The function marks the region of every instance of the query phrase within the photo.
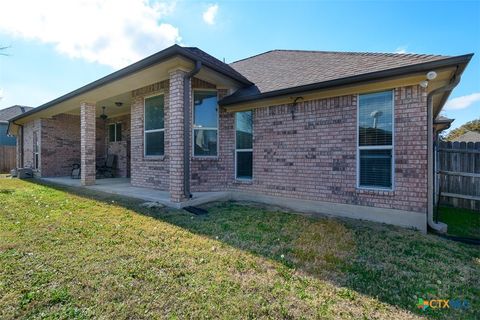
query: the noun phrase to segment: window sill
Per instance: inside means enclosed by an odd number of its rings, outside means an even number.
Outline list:
[[[241,178],[236,178],[234,182],[235,184],[239,184],[252,185],[253,183],[253,179]]]
[[[190,158],[192,159],[190,160],[195,161],[217,161],[221,160],[221,158],[217,156],[194,156]]]
[[[356,190],[357,193],[364,194],[375,194],[380,195],[391,196],[395,195],[395,190],[393,189],[382,188],[366,187],[357,187]]]
[[[144,156],[143,159],[145,161],[163,161],[167,158],[166,157],[165,155],[161,156]]]

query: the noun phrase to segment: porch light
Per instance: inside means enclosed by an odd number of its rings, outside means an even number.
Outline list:
[[[420,82],[419,85],[423,88],[427,88],[429,83],[429,82],[428,80],[424,80]]]
[[[105,111],[106,107],[104,106],[102,106],[102,110],[103,109],[101,116],[100,114],[100,118],[104,121],[106,121],[108,117],[105,113]]]
[[[426,76],[428,80],[433,80],[437,77],[437,73],[435,71],[432,71],[428,72]]]

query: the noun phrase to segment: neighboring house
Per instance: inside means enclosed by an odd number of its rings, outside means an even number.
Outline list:
[[[83,185],[95,184],[95,165],[109,154],[118,155],[120,176],[130,177],[131,185],[167,191],[172,204],[178,207],[185,205],[192,192],[228,191],[232,199],[244,199],[284,205],[305,210],[383,222],[426,230],[428,220],[431,227],[441,230],[444,226],[433,223],[433,152],[434,122],[473,54],[453,57],[433,55],[274,50],[229,64],[224,63],[199,49],[175,45],[14,118],[9,129],[19,139],[19,166],[33,167],[40,177],[69,176],[72,163],[78,162],[82,165],[81,181]]]
[[[0,110],[0,173],[7,173],[16,166],[16,138],[7,135],[8,125],[10,119],[23,113],[33,108],[22,106],[16,105]]]
[[[451,140],[453,142],[474,142],[472,143],[480,142],[480,132],[474,131],[467,131],[467,132]]]
[[[14,117],[24,113],[33,108],[24,106],[15,105],[4,109],[0,109],[0,146],[4,145],[11,146],[16,146],[16,138],[7,135],[7,129],[9,120]]]

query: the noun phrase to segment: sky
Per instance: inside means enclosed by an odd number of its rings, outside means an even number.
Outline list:
[[[17,104],[35,107],[176,43],[185,46],[195,46],[228,63],[273,49],[376,52],[420,53],[450,55],[475,54],[465,72],[459,85],[453,92],[442,113],[456,120],[452,127],[457,127],[467,121],[480,117],[480,1],[316,1],[208,1],[88,0],[76,1],[54,0],[0,0],[0,47],[7,47],[0,56],[0,109]]]

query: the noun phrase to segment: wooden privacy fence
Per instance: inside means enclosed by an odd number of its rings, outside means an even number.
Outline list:
[[[440,192],[440,204],[461,208],[471,209],[480,211],[480,142],[475,143],[471,142],[440,142],[437,149],[436,162],[437,160],[437,193]]]
[[[16,167],[16,147],[14,146],[0,146],[0,173],[7,173],[12,169]]]

